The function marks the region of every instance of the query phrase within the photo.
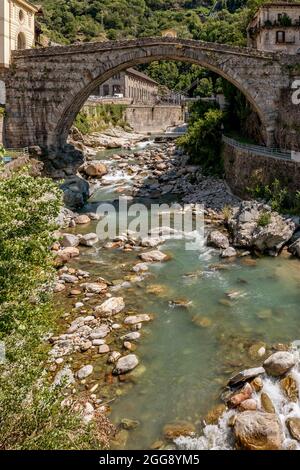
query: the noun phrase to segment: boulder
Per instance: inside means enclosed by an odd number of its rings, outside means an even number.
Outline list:
[[[99,306],[95,307],[95,313],[104,316],[109,316],[114,315],[120,312],[125,308],[125,304],[123,298],[121,297],[112,297],[108,299],[105,302]]]
[[[286,420],[286,424],[288,429],[290,433],[293,438],[300,442],[300,418],[298,417],[291,417]]]
[[[110,331],[110,327],[109,329],[108,325],[103,325],[94,329],[93,330],[90,335],[89,338],[92,340],[105,338],[109,333]]]
[[[255,378],[259,376],[260,375],[265,373],[265,371],[263,367],[259,367],[255,368],[252,368],[244,370],[240,372],[231,378],[230,379],[228,383],[229,386],[234,386],[238,384]]]
[[[86,163],[82,169],[82,170],[87,176],[92,177],[100,178],[105,175],[108,171],[106,166],[102,163],[98,161],[91,161],[87,163]]]
[[[275,413],[275,408],[271,399],[267,393],[263,392],[261,394],[261,405],[264,411],[268,413]]]
[[[279,450],[282,448],[283,440],[283,435],[279,418],[273,413],[267,413],[259,411],[244,411],[237,416],[234,426],[234,434],[238,448],[249,450]]]
[[[179,421],[177,422],[168,424],[164,426],[163,431],[163,435],[166,440],[170,440],[172,441],[177,438],[181,436],[189,436],[193,435],[196,431],[195,426],[191,423],[187,421]]]
[[[76,247],[79,245],[79,241],[80,241],[79,237],[73,234],[65,233],[62,236],[61,244],[64,248],[71,247]]]
[[[139,363],[137,356],[134,354],[130,354],[122,357],[117,360],[114,370],[113,371],[114,375],[119,375],[124,374],[134,369]]]
[[[225,250],[230,247],[229,246],[229,241],[228,237],[221,232],[217,230],[213,230],[208,234],[207,243],[208,246],[212,246],[216,248],[222,248],[220,249]]]
[[[295,379],[290,375],[285,376],[280,382],[280,385],[285,394],[289,399],[291,401],[297,403],[299,398],[299,393],[297,383]]]
[[[126,334],[122,336],[121,335],[121,339],[127,341],[135,341],[139,339],[141,335],[139,332],[131,332]]]
[[[100,294],[101,293],[105,292],[107,289],[107,285],[104,283],[84,283],[80,285],[81,289],[82,287],[86,293]]]
[[[88,215],[82,214],[78,216],[75,219],[76,224],[81,225],[87,224],[90,223],[91,220]]]
[[[66,206],[72,209],[76,209],[82,207],[88,199],[90,195],[89,184],[84,179],[77,176],[66,178],[64,182],[61,186],[63,192],[64,202]]]
[[[82,380],[86,378],[93,373],[93,366],[91,365],[86,365],[79,369],[77,373],[77,376],[79,380]]]
[[[271,211],[270,207],[253,201],[243,201],[234,215],[229,222],[230,229],[233,235],[234,246],[245,248],[253,248],[259,251],[274,255],[277,255],[282,248],[291,238],[295,229],[295,224],[291,219],[286,219],[277,213]],[[262,221],[263,216],[265,220]]]
[[[280,351],[273,354],[266,359],[263,364],[264,368],[269,375],[274,376],[280,376],[284,374],[290,370],[296,363],[296,359],[292,353],[283,351]]]
[[[142,239],[141,244],[142,247],[149,247],[153,248],[163,243],[164,241],[164,239],[159,237],[150,237],[150,236]]]
[[[140,254],[139,257],[145,262],[158,262],[167,261],[169,258],[169,256],[162,252],[158,250],[154,250],[152,251]]]
[[[140,314],[138,315],[132,315],[125,318],[124,323],[124,324],[128,325],[132,325],[144,322],[148,322],[152,319],[151,318],[149,315],[145,314]]]
[[[137,263],[132,269],[132,271],[137,273],[141,272],[145,272],[149,270],[148,265],[145,263]]]
[[[56,253],[55,259],[55,263],[57,266],[61,266],[67,263],[73,258],[77,257],[81,254],[80,253],[77,247],[68,247],[66,248],[57,252]]]
[[[251,398],[253,391],[251,385],[248,383],[247,383],[236,393],[232,394],[228,401],[230,405],[234,407],[239,405],[244,401],[250,398]]]
[[[297,240],[289,246],[288,251],[294,256],[296,256],[300,258],[300,238]]]
[[[237,255],[237,254],[236,250],[232,247],[228,247],[228,248],[222,251],[221,253],[221,257],[223,258],[227,258],[236,257]]]
[[[96,244],[97,244],[99,240],[96,233],[89,233],[85,235],[83,235],[80,239],[80,245],[91,247]]]

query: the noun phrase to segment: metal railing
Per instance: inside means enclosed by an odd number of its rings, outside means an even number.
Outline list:
[[[222,137],[222,141],[234,147],[248,150],[258,155],[270,157],[287,160],[292,160],[290,151],[283,151],[277,148],[266,147],[262,146],[249,144],[240,142],[236,140],[223,135]]]

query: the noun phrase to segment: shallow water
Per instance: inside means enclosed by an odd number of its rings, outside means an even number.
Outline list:
[[[111,418],[117,424],[124,418],[137,419],[140,424],[136,430],[130,431],[126,449],[147,449],[156,441],[161,439],[164,425],[179,420],[189,421],[194,424],[199,435],[203,433],[203,419],[214,404],[219,403],[219,396],[223,386],[233,373],[249,366],[260,365],[263,359],[252,354],[250,348],[255,343],[264,343],[267,348],[276,343],[287,343],[300,338],[299,306],[300,302],[300,278],[299,261],[285,257],[274,258],[264,257],[249,262],[249,258],[242,258],[229,262],[220,262],[218,252],[205,246],[199,246],[199,251],[186,251],[184,240],[169,240],[161,248],[173,257],[169,262],[150,266],[150,274],[142,282],[134,284],[128,289],[121,289],[117,294],[124,297],[127,309],[131,309],[139,313],[153,313],[154,321],[142,327],[142,337],[136,351],[141,365],[134,371],[135,381],[120,383],[120,396],[113,402]],[[137,252],[126,253],[116,250],[93,250],[87,250],[80,260],[81,267],[112,280],[123,278],[137,260]],[[94,209],[100,201],[114,199],[120,195],[115,192],[115,182],[120,176],[120,172],[115,176],[109,176],[112,185],[99,190],[86,210]],[[218,434],[215,428],[207,427],[204,431],[208,436],[205,442],[190,441],[181,443],[182,447],[196,448],[215,447]],[[183,298],[193,302],[188,308],[170,306],[169,301]],[[228,294],[235,291],[235,299],[230,299]],[[125,180],[130,186],[130,178]],[[90,232],[94,227],[89,226]]]

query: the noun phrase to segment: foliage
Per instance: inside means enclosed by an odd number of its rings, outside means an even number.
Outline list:
[[[271,222],[271,213],[266,211],[265,211],[261,213],[257,222],[257,225],[261,227],[265,227],[269,225]]]
[[[187,133],[178,139],[177,143],[181,147],[188,153],[192,162],[201,164],[201,165],[206,173],[222,173],[222,163],[220,157],[220,152],[222,128],[222,124],[224,116],[221,110],[211,108],[196,120],[194,117],[189,125]]]
[[[82,427],[77,415],[60,408],[59,391],[50,387],[44,365],[47,358],[47,350],[43,338],[55,327],[60,311],[53,308],[45,289],[54,276],[52,255],[49,248],[53,242],[51,233],[56,227],[55,220],[60,209],[62,196],[58,186],[49,179],[30,177],[26,168],[5,178],[0,179],[0,340],[4,342],[6,350],[6,362],[0,365],[0,449],[68,449],[98,447],[86,428]]]
[[[160,36],[163,29],[172,28],[177,31],[178,37],[196,39],[206,41],[239,45],[246,45],[246,25],[257,4],[251,7],[252,0],[229,0],[225,2],[216,2],[212,0],[178,0],[174,1],[150,0],[67,0],[41,0],[45,17],[41,19],[44,32],[52,41],[65,44],[81,41],[98,41],[127,38]],[[163,85],[183,91],[195,81],[195,73],[200,80],[208,75],[203,68],[188,64],[158,62],[145,66],[141,66],[149,75]],[[212,5],[214,5],[214,13],[210,14]]]
[[[107,128],[111,126],[119,126],[124,128],[128,128],[128,125],[125,120],[124,113],[126,106],[118,104],[101,104],[103,105],[98,105],[93,108],[93,113],[90,113],[83,109],[78,114],[74,122],[74,124],[82,134],[87,135],[93,132],[105,130]]]
[[[269,185],[263,185],[260,181],[254,182],[248,190],[252,197],[265,200],[271,207],[275,211],[285,213],[287,212],[291,214],[300,215],[300,191],[292,192],[288,190],[286,186],[280,180],[276,179]]]

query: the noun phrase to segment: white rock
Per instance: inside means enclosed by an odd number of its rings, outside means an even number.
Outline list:
[[[140,254],[139,256],[143,261],[148,262],[159,262],[166,261],[170,258],[166,254],[158,250],[154,250],[152,251]]]
[[[145,263],[139,263],[135,265],[132,269],[132,271],[137,272],[137,273],[140,272],[145,272],[149,270],[148,265]]]
[[[291,352],[280,351],[275,353],[270,356],[264,361],[263,366],[268,374],[272,376],[280,376],[284,374],[290,370],[296,363],[296,358]]]
[[[74,284],[72,283],[76,283],[78,282],[78,278],[76,276],[68,274],[62,274],[60,277],[61,280],[67,283]]]
[[[87,365],[78,370],[77,375],[78,379],[81,380],[85,379],[86,378],[93,373],[93,366],[91,365]]]
[[[112,297],[108,299],[104,302],[104,303],[99,306],[95,307],[95,312],[98,314],[106,316],[114,315],[120,312],[125,308],[125,304],[123,298],[121,297]]]
[[[138,340],[140,338],[141,334],[138,332],[131,332],[126,334],[121,337],[122,340],[131,341]]]
[[[84,290],[85,292],[95,294],[99,294],[107,290],[107,285],[104,283],[84,283],[80,285]]]
[[[134,315],[126,317],[124,321],[124,324],[128,325],[132,325],[144,322],[148,322],[151,321],[151,317],[149,315],[145,314],[140,314],[138,315]]]
[[[96,339],[100,339],[104,338],[109,334],[110,330],[110,328],[106,325],[102,325],[102,326],[95,328],[90,335],[90,339],[92,340]]]
[[[126,373],[134,369],[139,363],[137,356],[133,354],[129,354],[129,355],[119,358],[113,371],[114,374],[118,375]]]
[[[61,245],[66,248],[69,247],[76,247],[79,245],[79,241],[80,241],[79,237],[73,234],[64,233],[62,236]]]
[[[80,245],[91,247],[98,243],[99,240],[96,233],[88,233],[90,234],[83,235],[80,240]]]

